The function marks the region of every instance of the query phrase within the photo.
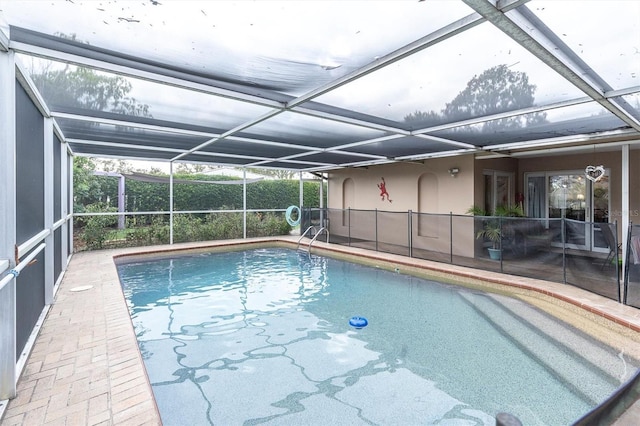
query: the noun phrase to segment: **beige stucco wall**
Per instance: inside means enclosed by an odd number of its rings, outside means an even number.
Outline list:
[[[378,241],[394,244],[406,245],[408,240],[408,212],[464,215],[475,200],[474,187],[474,157],[464,156],[425,160],[424,164],[416,163],[397,163],[366,168],[352,168],[332,171],[329,176],[329,191],[328,208],[333,209],[345,209],[378,210],[376,227],[376,214],[352,212],[350,234],[352,238],[374,239],[377,231]],[[450,230],[448,218],[441,216],[412,215],[413,247],[447,253],[450,249]],[[464,218],[456,221],[456,240],[454,246],[454,254],[473,257],[474,241],[473,220]],[[344,214],[332,214],[331,221],[331,232],[337,235],[347,235],[348,220]],[[383,177],[391,201],[381,199],[379,186]],[[456,177],[450,176],[449,169],[456,167],[460,170]]]
[[[332,171],[329,176],[329,192],[328,207],[333,208],[352,208],[372,210],[376,209],[388,211],[419,211],[419,197],[418,188],[420,177],[426,174],[432,174],[437,184],[437,198],[431,203],[425,203],[430,207],[421,212],[426,213],[445,213],[464,214],[474,201],[474,160],[472,155],[464,156],[425,160],[424,164],[408,163],[397,163],[366,168],[350,168]],[[343,205],[343,187],[344,181],[349,178],[354,182],[355,196],[351,205]],[[380,191],[377,186],[384,176],[386,187],[392,201],[381,200]],[[448,170],[454,167],[459,168],[460,172],[455,178],[451,177]]]

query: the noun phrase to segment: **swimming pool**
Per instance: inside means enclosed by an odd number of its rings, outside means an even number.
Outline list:
[[[519,300],[443,284],[385,270],[284,249],[269,248],[225,253],[208,253],[120,263],[118,269],[145,364],[164,424],[350,424],[458,424],[462,425],[495,424],[494,416],[502,410],[516,415],[526,424],[569,424],[605,398],[635,370],[635,362]],[[359,330],[349,326],[349,319],[356,314],[368,318],[369,326]]]

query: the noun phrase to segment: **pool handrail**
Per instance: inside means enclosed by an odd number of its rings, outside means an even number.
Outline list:
[[[300,244],[302,240],[310,231],[314,231],[314,235],[309,243],[306,251],[310,252],[311,246],[322,232],[326,232],[326,241],[328,244],[329,240],[329,232],[327,228],[326,227],[322,227],[318,230],[316,232],[316,229],[314,225],[308,227],[298,240],[297,250],[298,249],[300,248]]]

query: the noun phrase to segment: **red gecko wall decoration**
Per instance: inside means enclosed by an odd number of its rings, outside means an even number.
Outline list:
[[[383,202],[386,194],[387,200],[391,203],[392,201],[386,188],[386,183],[384,177],[381,177],[381,182],[376,185],[380,189],[380,193],[381,199]]]

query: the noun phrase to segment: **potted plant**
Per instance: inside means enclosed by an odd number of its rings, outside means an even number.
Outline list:
[[[502,250],[500,246],[501,241],[502,237],[502,227],[499,219],[491,219],[484,222],[484,228],[477,232],[476,239],[485,238],[492,243],[492,247],[488,248],[489,254],[491,259],[496,260],[500,260]]]
[[[496,260],[500,260],[502,251],[501,246],[501,241],[505,231],[508,231],[502,222],[501,217],[523,217],[524,213],[519,205],[514,206],[498,206],[492,214],[477,206],[472,206],[466,212],[475,216],[487,216],[483,223],[483,228],[477,232],[476,239],[486,239],[490,241],[492,245],[488,250],[491,259]]]

